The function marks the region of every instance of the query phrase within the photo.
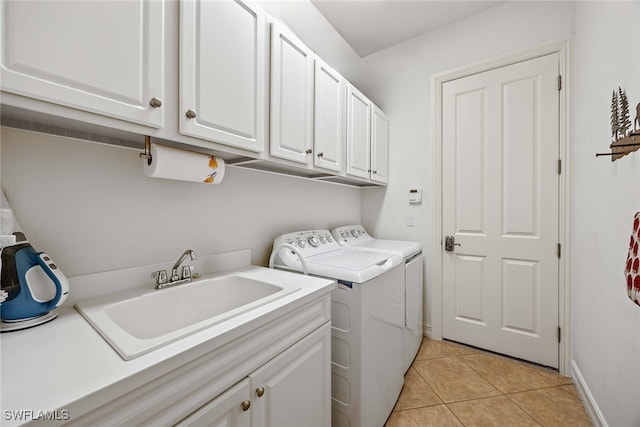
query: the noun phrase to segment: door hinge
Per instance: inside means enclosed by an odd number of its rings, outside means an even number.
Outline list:
[[[562,342],[561,341],[561,328],[559,325],[557,331],[558,343]]]
[[[559,242],[557,245],[557,257],[560,258],[561,258],[561,245]]]
[[[560,175],[562,172],[562,161],[560,158],[558,161],[558,174]]]
[[[558,77],[558,90],[560,91],[562,88],[562,77],[560,74]]]

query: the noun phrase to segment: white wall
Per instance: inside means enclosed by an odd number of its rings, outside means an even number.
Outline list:
[[[209,185],[144,177],[138,151],[25,131],[3,128],[1,132],[1,182],[19,222],[36,249],[48,252],[69,276],[175,260],[185,248],[190,248],[203,255],[251,248],[253,264],[266,265],[274,238],[280,234],[304,229],[329,228],[359,221],[361,212],[360,189],[229,167],[221,185]]]
[[[433,141],[431,76],[560,37],[570,35],[572,28],[573,5],[566,2],[509,2],[459,22],[364,58],[375,75],[374,83],[367,93],[381,105],[390,118],[389,184],[386,189],[369,189],[363,191],[363,224],[378,237],[421,241],[426,255],[425,269],[430,265],[430,251],[432,239],[441,239],[431,234],[432,149]],[[408,190],[416,187],[423,188],[423,204],[418,206],[408,204]],[[426,279],[425,306],[426,322],[430,326],[430,283],[427,269]],[[415,227],[407,227],[408,213],[416,214]]]
[[[595,152],[606,152],[611,139],[610,126],[610,108],[612,91],[620,86],[625,90],[633,113],[640,100],[640,2],[577,2],[575,9],[573,177],[572,300],[572,337],[574,366],[582,375],[608,426],[640,426],[640,309],[626,296],[626,284],[623,273],[634,214],[640,210],[640,150],[612,163],[609,157],[594,157]]]

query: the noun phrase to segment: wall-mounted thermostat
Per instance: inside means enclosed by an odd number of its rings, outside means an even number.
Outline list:
[[[418,204],[422,202],[422,189],[410,189],[409,192],[409,203],[412,204]]]

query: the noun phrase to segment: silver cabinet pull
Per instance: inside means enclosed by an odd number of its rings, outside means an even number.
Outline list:
[[[256,389],[256,394],[258,397],[262,397],[264,395],[265,391],[264,387],[260,387]]]
[[[317,157],[321,158],[325,155],[323,154],[325,153],[321,152],[317,154]]]
[[[246,412],[247,411],[248,411],[251,405],[251,402],[248,400],[246,400],[241,402],[241,409]]]
[[[196,112],[193,110],[189,109],[185,114],[187,118],[192,119],[196,118],[197,116]]]
[[[149,103],[151,107],[156,108],[158,108],[162,106],[162,102],[159,98],[155,97],[153,97],[150,101]]]
[[[312,149],[310,148],[306,150],[306,154],[311,154],[312,153]]]

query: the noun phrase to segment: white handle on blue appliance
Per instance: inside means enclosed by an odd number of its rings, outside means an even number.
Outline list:
[[[43,270],[54,283],[56,290],[56,295],[52,300],[47,303],[47,309],[52,309],[61,305],[65,301],[69,291],[69,285],[67,279],[51,258],[45,253],[38,253],[36,259],[38,263]]]

